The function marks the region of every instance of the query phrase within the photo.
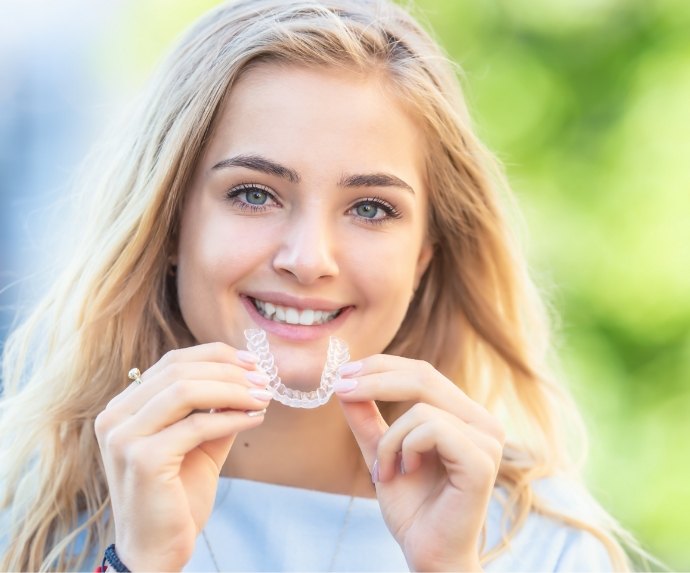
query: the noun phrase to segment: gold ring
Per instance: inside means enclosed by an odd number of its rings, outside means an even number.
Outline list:
[[[128,373],[128,377],[137,385],[141,385],[142,383],[140,370],[137,368],[132,368]]]

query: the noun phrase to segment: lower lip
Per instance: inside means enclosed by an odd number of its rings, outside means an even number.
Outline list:
[[[349,306],[344,308],[337,317],[326,323],[315,325],[296,325],[278,322],[268,319],[258,312],[252,301],[246,296],[241,296],[242,301],[253,321],[261,328],[267,332],[281,338],[296,341],[309,341],[319,339],[329,335],[340,327],[346,319],[350,312],[355,307]]]

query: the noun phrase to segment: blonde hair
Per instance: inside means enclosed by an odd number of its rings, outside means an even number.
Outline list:
[[[403,323],[387,352],[428,360],[458,384],[466,393],[502,418],[511,431],[497,481],[508,492],[504,543],[483,556],[485,562],[500,553],[533,510],[595,534],[606,546],[617,570],[630,566],[616,536],[625,536],[615,522],[592,501],[593,512],[584,519],[558,512],[535,494],[532,484],[537,478],[558,474],[577,476],[577,466],[567,454],[570,436],[564,420],[579,429],[577,412],[549,371],[549,320],[500,206],[510,199],[500,168],[474,135],[453,66],[426,32],[401,8],[380,0],[327,0],[319,1],[249,0],[217,7],[197,22],[179,43],[154,78],[129,126],[120,128],[122,138],[103,150],[96,182],[88,187],[94,204],[83,216],[82,238],[70,264],[42,302],[7,341],[3,363],[4,396],[0,405],[0,484],[5,491],[0,504],[10,515],[9,544],[0,566],[4,570],[73,569],[91,565],[87,551],[71,556],[78,538],[84,534],[84,547],[103,548],[112,537],[108,490],[93,429],[94,418],[128,382],[123,374],[134,364],[146,369],[168,350],[193,342],[178,313],[174,283],[166,273],[186,188],[214,125],[214,118],[238,77],[249,67],[267,61],[294,65],[342,67],[362,73],[381,73],[397,97],[422,123],[428,144],[426,181],[430,195],[430,234],[436,250]]]

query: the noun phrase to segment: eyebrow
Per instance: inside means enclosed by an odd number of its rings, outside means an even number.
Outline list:
[[[374,173],[372,174],[360,174],[344,177],[339,181],[338,185],[344,187],[394,187],[406,190],[414,194],[413,188],[401,179],[392,175],[384,173]]]
[[[241,154],[221,161],[212,167],[213,170],[235,167],[242,167],[261,172],[270,175],[274,175],[287,180],[292,183],[299,183],[301,179],[298,173],[294,170],[281,165],[273,161],[259,155],[251,154]]]
[[[241,167],[282,178],[292,183],[299,183],[301,179],[300,175],[294,170],[260,155],[254,154],[240,154],[218,162],[211,169],[216,170],[235,167]],[[344,176],[338,181],[338,186],[349,188],[364,187],[394,187],[406,190],[414,194],[413,188],[401,179],[393,175],[385,173],[373,173],[369,174],[357,174]]]

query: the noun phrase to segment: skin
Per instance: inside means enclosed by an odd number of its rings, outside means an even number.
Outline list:
[[[169,353],[142,375],[144,383],[119,394],[97,418],[96,427],[112,497],[118,553],[131,570],[180,570],[192,555],[196,537],[210,515],[219,474],[278,484],[378,498],[385,519],[413,570],[479,570],[478,541],[500,461],[504,438],[498,422],[428,363],[381,354],[397,332],[418,283],[433,254],[426,237],[427,193],[424,183],[424,140],[414,118],[393,98],[382,78],[335,71],[263,65],[248,71],[234,87],[196,171],[183,209],[176,257],[179,299],[184,320],[199,345]],[[274,402],[264,414],[248,416],[266,409],[265,378],[258,376],[251,356],[244,351],[243,329],[264,326],[284,383],[305,390],[317,387],[330,334],[348,341],[353,361],[344,367],[336,398],[317,410],[290,409]],[[273,326],[251,305],[250,296],[306,308],[343,309],[340,316],[325,326]],[[414,404],[388,427],[374,401]],[[265,163],[231,160],[250,156],[263,158],[290,170],[266,172]]]
[[[289,296],[295,305],[330,309],[345,308],[348,315],[335,331],[321,333],[315,340],[303,340],[314,328],[299,328],[280,334],[269,331],[269,341],[284,383],[295,388],[310,389],[319,384],[330,333],[347,341],[354,359],[380,352],[392,340],[403,319],[415,287],[431,256],[431,246],[425,243],[427,211],[421,139],[416,126],[376,79],[351,75],[341,80],[338,73],[327,74],[265,66],[248,72],[234,90],[194,178],[181,221],[178,252],[178,290],[182,315],[198,342],[224,341],[236,348],[245,348],[244,329],[257,327],[257,317],[246,310],[245,294],[280,303],[280,296]],[[241,166],[215,167],[227,159],[252,154],[294,171],[300,182]],[[338,183],[347,176],[381,174],[393,175],[412,188],[347,186]],[[264,195],[262,205],[251,205],[246,191],[229,201],[227,192],[247,183],[257,186],[253,190]],[[362,201],[376,196],[395,208],[400,217],[389,217],[377,203]],[[374,220],[356,215],[357,206],[371,209]]]

